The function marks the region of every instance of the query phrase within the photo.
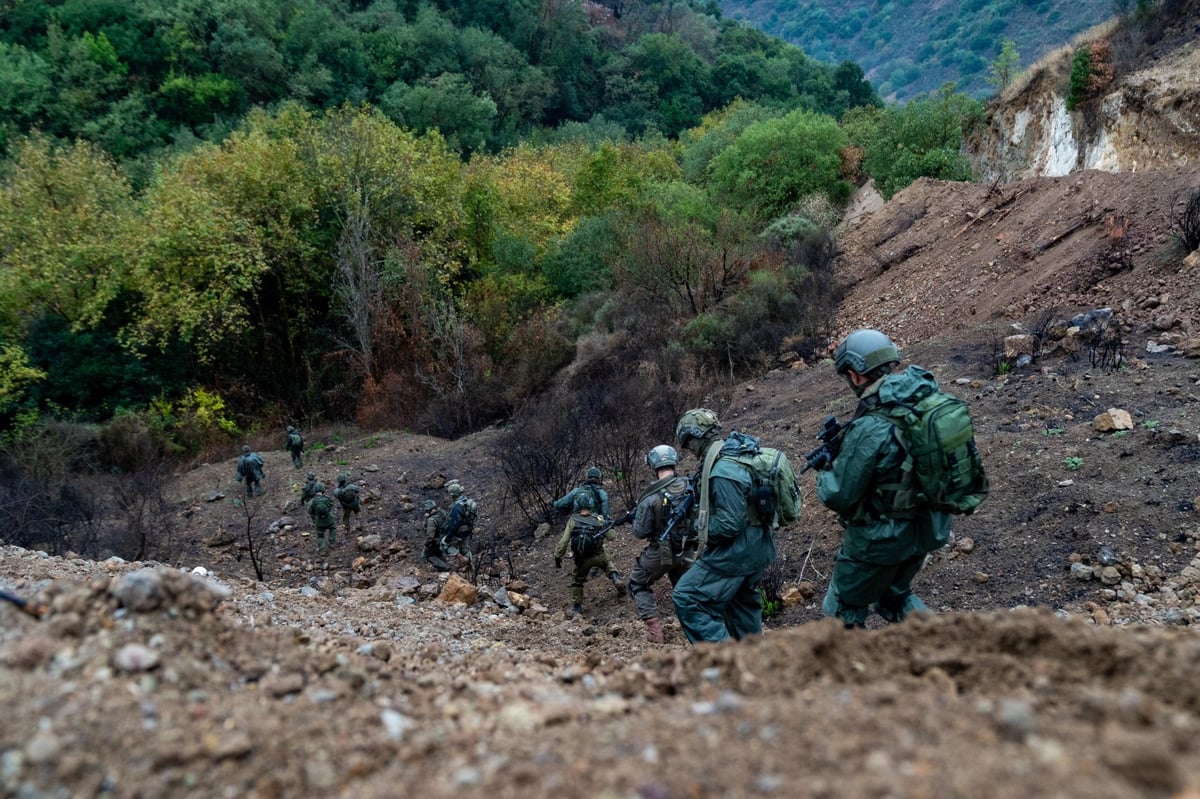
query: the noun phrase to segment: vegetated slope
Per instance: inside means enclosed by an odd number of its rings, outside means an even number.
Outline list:
[[[1070,41],[1072,37],[1112,16],[1112,4],[1097,2],[1078,3],[1059,0],[953,3],[940,0],[912,0],[882,3],[860,1],[794,3],[777,0],[720,0],[723,13],[733,19],[742,20],[798,46],[817,59],[837,63],[848,59],[861,65],[880,94],[890,100],[904,100],[952,81],[961,89],[979,98],[995,91],[988,81],[988,67],[999,55],[1002,39],[1014,41],[1023,67]]]
[[[48,557],[8,547],[0,553],[0,585],[50,602],[51,615],[38,622],[0,605],[0,695],[8,723],[0,729],[0,784],[6,794],[389,796],[413,788],[436,796],[767,795],[1167,796],[1200,789],[1196,646],[1187,625],[1196,621],[1197,362],[1175,353],[1141,354],[1145,336],[1186,348],[1196,308],[1197,266],[1170,248],[1171,231],[1150,221],[1159,203],[1186,174],[1119,176],[1087,173],[1002,188],[920,181],[846,234],[841,269],[850,284],[841,327],[870,323],[895,331],[909,357],[932,368],[947,386],[969,398],[993,485],[992,497],[918,577],[918,588],[940,616],[858,634],[819,619],[818,604],[840,538],[836,523],[815,501],[805,475],[806,517],[779,537],[785,582],[802,599],[769,623],[766,636],[739,645],[688,647],[672,622],[665,648],[645,644],[630,604],[600,579],[588,584],[584,619],[566,615],[568,576],[551,564],[552,536],[530,536],[509,506],[491,455],[504,433],[496,429],[452,442],[396,433],[353,440],[313,453],[320,474],[348,469],[366,486],[362,539],[318,561],[294,497],[297,474],[282,451],[266,452],[268,493],[245,512],[236,505],[231,459],[181,476],[176,486],[186,546],[180,565],[207,564],[230,595],[173,571],[132,590],[120,578],[140,565]],[[850,414],[851,394],[825,364],[776,370],[742,386],[722,414],[728,428],[746,429],[800,457],[825,413]],[[449,582],[419,559],[419,500],[442,497],[442,476],[460,477],[484,505],[480,537],[498,529],[517,539],[489,552],[473,605],[435,598]],[[1085,347],[1076,357],[1050,354],[996,377],[991,336],[1051,305],[1067,316],[1103,301],[1117,309],[1128,341],[1126,368],[1093,368]],[[1111,208],[1142,225],[1131,267],[1092,272],[1106,245],[1092,222],[1054,240],[1072,221]],[[1113,405],[1131,411],[1137,427],[1123,435],[1097,433],[1091,417]],[[248,522],[257,534],[269,580],[253,581],[243,540]],[[624,535],[612,549],[623,571],[640,547]],[[1017,245],[1033,250],[1028,260],[984,268]],[[882,262],[874,253],[908,253]]]
[[[283,451],[267,451],[266,496],[240,507],[231,458],[183,473],[174,483],[182,547],[174,566],[211,568],[216,584],[172,570],[122,583],[140,564],[51,557],[10,547],[0,550],[0,587],[47,601],[51,613],[39,622],[0,603],[0,792],[6,795],[393,796],[413,789],[432,796],[761,795],[838,796],[1188,796],[1200,791],[1200,702],[1196,697],[1200,519],[1197,515],[1200,379],[1200,261],[1177,245],[1168,210],[1178,190],[1197,188],[1194,171],[1086,173],[993,186],[920,180],[842,234],[837,269],[847,289],[836,334],[869,323],[895,335],[909,360],[931,367],[945,386],[969,400],[994,492],[977,514],[957,521],[955,543],[932,557],[916,587],[939,616],[862,634],[820,619],[819,604],[841,536],[835,520],[814,500],[812,475],[804,475],[805,518],[779,535],[781,588],[794,599],[758,638],[740,644],[688,647],[672,622],[663,648],[646,644],[630,604],[601,579],[587,584],[584,618],[567,616],[569,574],[552,566],[555,530],[535,534],[511,506],[493,454],[506,433],[494,428],[453,442],[400,433],[365,436],[309,453],[322,479],[347,470],[364,485],[365,510],[354,540],[319,560],[296,496],[300,475]],[[850,416],[854,398],[825,362],[777,369],[742,385],[720,411],[727,428],[748,430],[800,460],[826,413]],[[421,499],[443,500],[446,477],[459,478],[481,503],[482,567],[472,605],[436,597],[454,583],[419,559]],[[1100,307],[1113,309],[1118,343],[1109,349],[1055,336],[1056,323]],[[1026,365],[1003,357],[1003,339],[1019,323],[1056,344]],[[1101,433],[1092,419],[1112,407],[1130,412],[1133,429]],[[623,572],[641,547],[624,533],[612,549]],[[267,580],[253,580],[246,533],[252,532]]]

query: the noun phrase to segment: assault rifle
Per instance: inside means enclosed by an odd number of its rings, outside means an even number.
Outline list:
[[[0,600],[5,601],[10,603],[26,614],[37,619],[41,619],[45,611],[45,607],[38,603],[31,600],[27,600],[23,598],[0,589]]]
[[[699,472],[687,477],[687,487],[681,500],[673,507],[663,531],[659,538],[660,543],[670,541],[678,525],[686,523],[697,500],[698,493],[697,488],[699,477]]]
[[[840,424],[835,416],[831,415],[825,418],[821,431],[815,437],[822,442],[821,446],[805,454],[805,466],[800,470],[801,474],[811,469],[821,470],[829,467],[840,452],[842,435],[849,424]]]

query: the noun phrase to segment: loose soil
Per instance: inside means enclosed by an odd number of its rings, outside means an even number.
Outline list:
[[[1167,209],[1178,190],[1194,187],[1194,173],[1085,174],[995,187],[920,181],[843,232],[837,270],[846,287],[836,334],[867,324],[894,333],[907,360],[931,368],[945,387],[970,401],[993,493],[975,515],[958,520],[952,545],[932,556],[915,586],[937,615],[864,632],[845,632],[818,611],[841,532],[804,475],[805,518],[781,533],[777,578],[788,601],[760,638],[718,646],[687,646],[670,612],[669,589],[659,585],[668,643],[647,644],[630,603],[601,578],[588,583],[584,617],[569,616],[568,570],[556,571],[550,555],[559,531],[534,533],[508,502],[493,454],[502,432],[493,428],[454,442],[401,433],[314,437],[311,465],[327,483],[344,470],[363,484],[364,509],[353,538],[319,559],[297,496],[301,477],[284,451],[266,451],[266,494],[241,507],[231,457],[174,476],[180,557],[164,567],[168,585],[139,612],[120,580],[148,564],[51,556],[10,547],[0,550],[0,587],[50,605],[40,621],[0,604],[0,794],[15,796],[397,796],[527,796],[1103,797],[1200,795],[1200,698],[1197,587],[1200,361],[1186,358],[1200,312],[1200,278],[1174,240]],[[854,399],[826,362],[781,367],[739,387],[721,420],[801,459],[827,414],[852,414]],[[471,605],[436,598],[453,580],[421,561],[421,502],[445,499],[444,480],[458,478],[481,506],[480,539],[490,542]],[[1068,342],[1021,365],[999,366],[1005,335],[1040,330],[1102,306],[1114,309],[1121,360]],[[1112,407],[1130,413],[1133,429],[1100,433],[1092,420]],[[640,547],[624,532],[611,551],[625,573]],[[253,531],[266,580],[254,580],[246,530]]]

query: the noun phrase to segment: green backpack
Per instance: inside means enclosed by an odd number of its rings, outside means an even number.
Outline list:
[[[333,512],[333,505],[332,500],[327,496],[323,495],[319,495],[310,502],[308,510],[315,525],[319,527],[328,527],[335,525],[335,518]]]
[[[761,446],[755,437],[733,430],[721,449],[720,456],[730,458],[745,467],[751,473],[754,484],[750,501],[761,522],[767,526],[772,527],[793,522],[801,517],[801,494],[795,472],[786,455],[781,451],[774,448]]]
[[[962,400],[935,388],[912,404],[891,403],[879,405],[867,412],[886,418],[893,423],[907,454],[902,469],[904,476],[896,488],[892,508],[886,512],[896,518],[904,518],[919,510],[931,510],[953,514],[971,514],[989,494],[989,486],[975,441],[972,421],[966,405]]]

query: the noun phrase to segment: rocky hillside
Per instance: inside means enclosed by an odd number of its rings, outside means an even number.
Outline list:
[[[0,549],[0,588],[31,601],[30,614],[0,602],[0,796],[383,797],[406,793],[454,797],[604,796],[1025,797],[1200,797],[1200,701],[1195,630],[1200,618],[1200,254],[1184,252],[1170,220],[1174,197],[1200,188],[1194,166],[1119,172],[1090,171],[988,184],[918,182],[842,231],[837,271],[846,289],[837,334],[867,323],[894,333],[909,360],[923,364],[970,403],[994,493],[916,579],[935,616],[854,633],[820,618],[819,604],[841,538],[836,520],[815,501],[811,476],[804,476],[805,515],[779,535],[781,558],[773,574],[785,603],[762,637],[732,645],[689,647],[669,620],[666,645],[647,644],[629,603],[601,579],[588,583],[583,618],[568,614],[568,571],[553,568],[555,530],[531,527],[513,508],[494,457],[505,431],[494,428],[454,442],[396,432],[328,437],[309,463],[325,479],[350,470],[366,503],[352,538],[320,558],[296,498],[299,475],[283,451],[266,451],[265,495],[242,505],[231,459],[184,471],[169,482],[177,555],[168,563],[97,562],[9,548]],[[826,414],[850,414],[853,398],[825,362],[789,364],[746,382],[719,411],[727,427],[751,431],[800,459]],[[420,505],[426,498],[442,501],[451,476],[481,503],[479,571],[438,572],[420,558]],[[611,550],[625,571],[640,547],[623,535]],[[670,589],[660,585],[658,603],[670,620]]]
[[[969,145],[976,170],[984,181],[1006,183],[1033,176],[1061,176],[1089,168],[1113,172],[1133,172],[1175,167],[1197,167],[1200,150],[1200,59],[1200,3],[1182,3],[1183,8],[1151,39],[1146,32],[1112,31],[1102,37],[1078,43],[1080,47],[1099,42],[1096,59],[1099,71],[1094,88],[1085,101],[1068,112],[1071,64],[1076,48],[1066,48],[1043,61],[988,109],[986,124]],[[1146,50],[1133,67],[1122,65],[1124,56],[1137,48]]]

